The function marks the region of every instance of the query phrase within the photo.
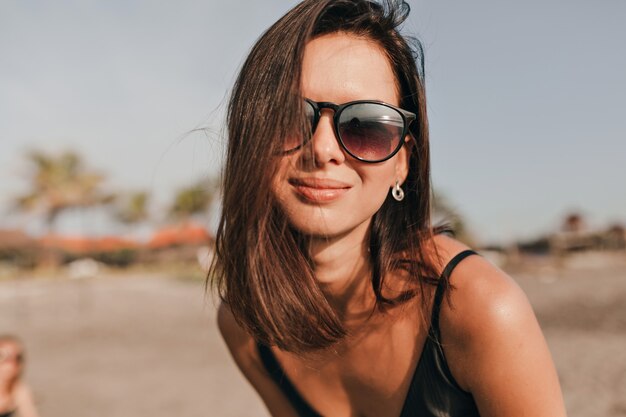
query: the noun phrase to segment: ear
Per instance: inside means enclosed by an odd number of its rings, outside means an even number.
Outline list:
[[[408,175],[410,158],[414,144],[410,137],[406,136],[404,144],[400,150],[397,155],[395,155],[396,160],[395,171],[395,178],[393,178],[393,182],[392,186],[395,186],[395,182],[397,181],[401,184],[404,183]]]

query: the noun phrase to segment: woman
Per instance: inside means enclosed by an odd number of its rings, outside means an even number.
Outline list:
[[[21,375],[23,370],[24,356],[23,346],[19,340],[12,336],[4,335],[0,335],[0,417],[12,417],[16,415],[20,417],[37,417],[37,412],[35,408],[30,389],[25,382],[21,381]]]
[[[430,170],[428,133],[421,48],[412,48],[397,30],[408,13],[408,5],[354,0],[306,0],[287,13],[259,39],[245,62],[234,87],[228,111],[229,144],[223,182],[224,208],[217,236],[216,259],[211,272],[223,301],[218,314],[219,328],[237,365],[261,396],[273,416],[565,416],[558,379],[550,354],[527,298],[512,279],[462,243],[443,234],[445,227],[430,227]]]

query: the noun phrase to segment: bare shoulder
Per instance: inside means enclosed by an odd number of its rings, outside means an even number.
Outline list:
[[[467,257],[457,264],[449,277],[452,288],[448,298],[444,298],[440,318],[446,334],[460,342],[467,342],[476,337],[482,337],[488,326],[513,325],[515,320],[522,319],[536,321],[535,317],[527,297],[512,277],[482,256],[473,255]],[[440,236],[437,241],[438,249],[443,255],[443,265],[447,264],[453,257],[463,251],[471,248],[456,239],[446,236]]]
[[[534,313],[526,295],[512,277],[481,256],[469,256],[458,263],[450,275],[450,283],[452,287],[448,298],[444,298],[442,306],[440,319],[442,331],[454,344],[463,346],[465,351],[489,337],[498,337],[502,335],[502,331],[513,326],[538,326]],[[460,247],[455,245],[457,254],[464,249],[462,243]]]
[[[236,321],[228,305],[222,302],[218,309],[217,319],[218,327],[226,345],[236,361],[239,363],[238,359],[240,360],[247,361],[251,360],[254,356],[253,352],[254,348],[254,340]]]
[[[237,366],[247,379],[253,378],[258,374],[264,372],[256,347],[256,343],[253,337],[242,328],[236,320],[227,304],[222,302],[218,308],[217,321],[220,333],[231,355]]]
[[[227,304],[221,303],[218,309],[217,320],[219,330],[237,366],[248,381],[258,393],[266,405],[271,416],[290,417],[296,417],[296,413],[280,389],[271,378],[263,366],[256,347],[256,341],[237,322]]]
[[[535,319],[534,313],[525,294],[512,277],[482,256],[473,255],[467,257],[457,264],[450,276],[450,283],[452,287],[449,298],[445,299],[442,306],[441,315],[442,326],[447,326],[448,333],[452,336],[458,336],[464,339],[484,335],[480,333],[486,330],[486,326],[513,325],[515,320],[522,319]],[[445,254],[444,259],[445,263],[449,262],[455,255],[470,248],[463,243],[449,237],[444,237],[440,242],[440,246]]]
[[[528,298],[512,277],[481,256],[469,256],[461,261],[454,269],[450,276],[451,290],[449,298],[444,298],[440,314],[440,325],[443,347],[450,370],[460,387],[473,394],[482,416],[520,416],[524,415],[545,416],[564,416],[565,412],[557,374],[546,342]],[[468,247],[452,238],[446,238],[441,241],[450,258]]]

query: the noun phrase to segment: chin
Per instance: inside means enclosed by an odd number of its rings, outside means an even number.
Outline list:
[[[352,234],[365,236],[365,231],[369,230],[369,225],[371,221],[371,217],[366,219],[353,219],[342,216],[325,215],[318,207],[316,215],[288,215],[289,224],[300,233],[314,239],[334,239],[346,236]]]

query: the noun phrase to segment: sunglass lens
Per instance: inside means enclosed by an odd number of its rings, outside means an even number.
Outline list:
[[[371,103],[357,103],[347,107],[341,112],[338,122],[339,134],[344,145],[351,154],[366,161],[377,161],[385,159],[397,149],[401,140],[404,127],[404,121],[401,114],[394,109],[381,104]]]

